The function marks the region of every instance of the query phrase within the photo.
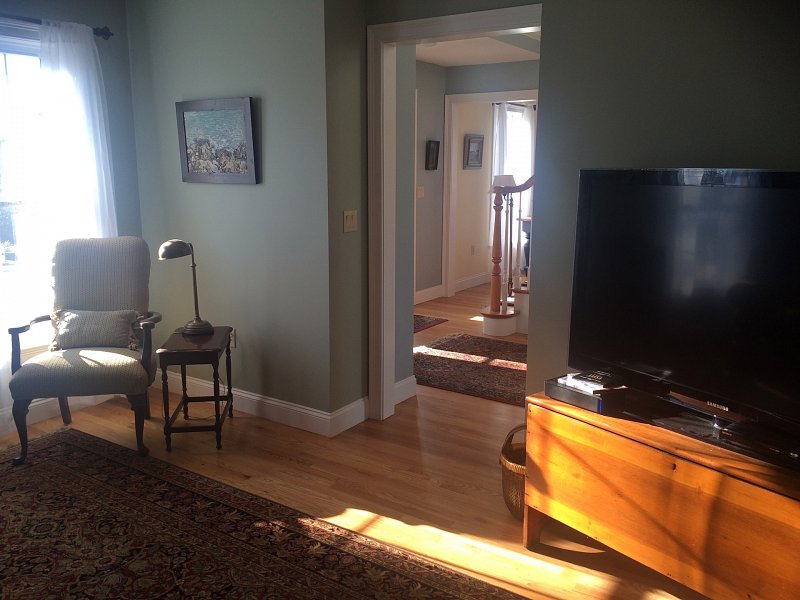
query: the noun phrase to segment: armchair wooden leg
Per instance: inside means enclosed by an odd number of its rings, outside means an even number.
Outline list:
[[[146,393],[137,395],[127,395],[128,399],[135,416],[135,429],[138,454],[141,456],[147,456],[150,450],[144,445],[143,438],[144,423],[146,415],[148,398]]]
[[[19,402],[14,400],[12,411],[12,415],[17,429],[20,442],[20,454],[11,461],[14,466],[23,464],[26,460],[28,447],[28,440],[26,418],[31,400]]]
[[[71,415],[70,411],[67,397],[59,397],[58,399],[60,410],[64,424],[67,425],[71,424]]]

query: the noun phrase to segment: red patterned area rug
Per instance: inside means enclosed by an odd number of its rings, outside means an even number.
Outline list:
[[[413,315],[414,319],[414,333],[415,333],[442,323],[447,322],[447,319],[442,318],[419,315]]]
[[[354,599],[371,598],[500,599],[520,597],[408,553],[153,458],[139,458],[135,452],[73,429],[32,440],[27,464],[13,468],[9,463],[16,448],[0,452],[0,597],[11,599],[79,598],[86,599],[135,598],[187,598]]]
[[[414,372],[418,384],[522,406],[524,405],[527,361],[527,345],[489,338],[477,337],[462,333],[456,333],[438,339],[427,346],[414,348]]]

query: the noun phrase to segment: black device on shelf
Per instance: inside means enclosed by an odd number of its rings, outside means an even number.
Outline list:
[[[784,455],[800,463],[800,301],[800,173],[741,169],[633,169],[629,170],[581,170],[580,178],[569,353],[569,367],[581,371],[601,370],[612,375],[613,383],[637,391],[626,399],[633,414],[646,403],[641,394],[689,407],[693,417],[708,414],[713,439],[723,444],[771,449],[761,456]],[[649,419],[657,423],[660,417],[648,406]]]

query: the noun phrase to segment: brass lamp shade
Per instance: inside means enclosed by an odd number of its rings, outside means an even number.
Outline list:
[[[164,260],[182,257],[192,255],[193,251],[193,246],[189,243],[179,239],[172,239],[165,242],[159,247],[158,256],[158,260]]]
[[[193,289],[195,312],[195,317],[184,326],[183,331],[183,335],[209,335],[213,333],[214,329],[210,323],[200,318],[199,312],[196,275],[196,266],[194,255],[193,247],[191,243],[178,239],[172,239],[165,242],[159,247],[158,254],[159,260],[167,260],[187,256],[191,256],[191,265],[193,280]]]

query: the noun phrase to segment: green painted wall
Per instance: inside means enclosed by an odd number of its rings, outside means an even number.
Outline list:
[[[800,52],[796,31],[800,8],[796,2],[662,2],[571,0],[544,3],[543,17],[532,251],[534,278],[529,336],[537,342],[529,345],[528,389],[541,390],[544,379],[565,372],[579,168],[591,167],[736,167],[800,169],[800,120],[796,109]]]
[[[539,78],[539,61],[520,61],[520,62],[454,67],[446,69],[446,94],[454,94],[478,93],[537,89]]]
[[[328,159],[330,300],[331,410],[335,410],[354,400],[365,396],[368,382],[367,371],[368,310],[367,279],[366,108],[366,34],[363,16],[363,0],[325,0],[325,33]],[[343,210],[358,210],[359,228],[357,233],[343,233]]]
[[[425,290],[442,284],[442,248],[444,161],[444,104],[446,68],[423,62],[416,62],[417,111],[416,170],[416,185],[424,188],[424,198],[415,200],[415,291]],[[439,161],[437,170],[425,170],[426,142],[429,140],[439,140]]]
[[[196,248],[201,315],[213,323],[233,325],[238,331],[238,347],[234,352],[234,387],[328,412],[331,406],[330,270],[324,9],[322,1],[239,0],[235,6],[213,0],[145,0],[128,3],[143,235],[155,249],[162,240],[174,237],[190,240]],[[259,185],[230,185],[182,183],[180,172],[175,111],[175,101],[252,95],[256,99],[254,116],[261,181]],[[164,312],[164,322],[156,331],[157,342],[192,316],[190,268],[187,261],[178,260],[154,264],[151,280],[153,308]]]
[[[17,16],[81,23],[93,27],[108,26],[114,34],[108,41],[96,37],[96,43],[103,73],[104,85],[108,109],[108,122],[118,228],[121,235],[141,235],[141,224],[139,210],[137,173],[131,100],[131,88],[126,10],[126,0],[0,0],[0,13]]]
[[[396,263],[395,273],[396,279],[395,299],[396,321],[395,341],[397,350],[395,356],[395,373],[396,383],[413,376],[413,298],[414,294],[413,265],[414,222],[415,126],[416,50],[414,45],[398,45],[396,49],[396,72],[397,76],[396,97],[397,122],[396,133]]]

